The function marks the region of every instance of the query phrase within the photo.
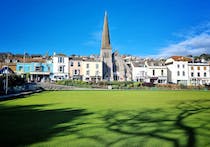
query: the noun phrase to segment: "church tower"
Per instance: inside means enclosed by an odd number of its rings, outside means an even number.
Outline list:
[[[112,54],[112,50],[110,42],[110,37],[108,23],[108,19],[107,12],[105,12],[104,21],[102,36],[101,48],[100,57],[103,63],[103,79],[109,81],[113,81],[113,71]]]

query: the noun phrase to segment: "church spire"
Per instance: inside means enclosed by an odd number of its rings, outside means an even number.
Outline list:
[[[102,43],[101,48],[104,49],[111,49],[110,40],[109,30],[108,23],[108,18],[107,13],[105,10],[104,23],[103,28],[102,39]]]

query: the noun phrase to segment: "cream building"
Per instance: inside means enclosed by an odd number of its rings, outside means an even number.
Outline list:
[[[210,84],[210,64],[208,63],[190,63],[188,64],[188,68],[189,74],[188,72],[189,80],[189,84],[197,86],[198,85]]]
[[[93,82],[101,81],[102,79],[103,74],[102,63],[101,61],[83,61],[82,64],[82,69],[83,81],[95,81]]]

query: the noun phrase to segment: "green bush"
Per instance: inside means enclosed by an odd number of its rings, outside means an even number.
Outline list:
[[[134,82],[133,84],[134,88],[137,88],[141,86],[141,83],[139,82]]]
[[[129,84],[128,83],[127,88],[130,89],[134,87],[133,83]]]
[[[112,89],[119,89],[119,85],[112,85]]]

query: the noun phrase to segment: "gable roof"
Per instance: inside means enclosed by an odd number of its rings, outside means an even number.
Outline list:
[[[175,61],[185,61],[189,62],[193,60],[192,59],[187,57],[181,56],[172,56],[171,58]]]

